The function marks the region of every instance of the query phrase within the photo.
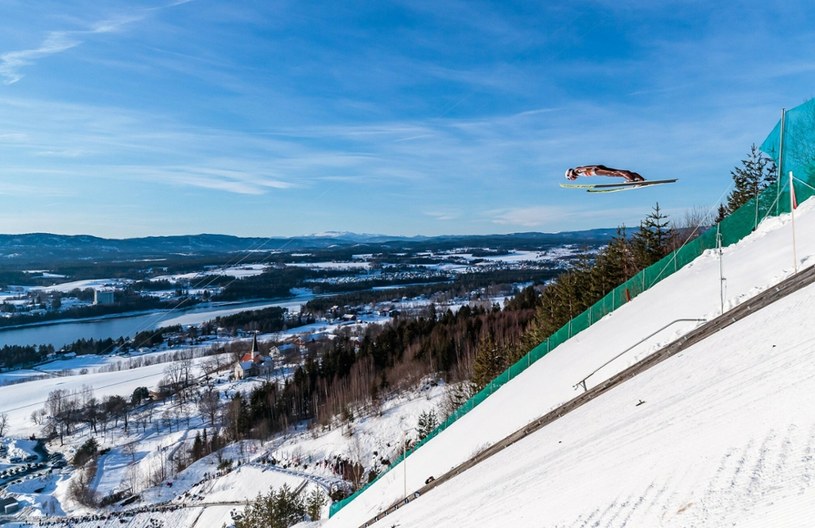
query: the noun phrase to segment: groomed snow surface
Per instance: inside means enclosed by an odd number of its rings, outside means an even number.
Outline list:
[[[416,500],[374,525],[383,527],[502,526],[570,527],[675,526],[811,526],[815,515],[815,418],[811,411],[815,398],[815,328],[811,323],[815,298],[815,287],[808,287],[749,317],[615,389]],[[484,448],[579,394],[572,386],[606,361],[672,321],[683,318],[711,319],[721,312],[718,252],[711,251],[548,354],[406,460],[408,494],[421,487],[430,475],[439,476]],[[754,234],[724,250],[722,263],[726,280],[725,311],[793,274],[792,233],[789,215],[765,221]],[[404,462],[386,475],[324,525],[329,528],[358,526],[404,496]],[[587,380],[589,389],[701,323],[678,323],[657,334]],[[809,200],[796,211],[799,269],[815,262],[815,201]]]

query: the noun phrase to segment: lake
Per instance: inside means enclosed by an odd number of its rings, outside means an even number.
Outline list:
[[[310,293],[301,293],[296,296],[286,299],[271,301],[259,301],[201,306],[186,310],[163,310],[133,315],[125,315],[108,318],[83,321],[72,321],[4,330],[0,329],[0,348],[4,345],[29,345],[52,344],[56,349],[80,339],[96,339],[117,338],[121,336],[131,337],[139,332],[178,324],[185,325],[199,324],[217,317],[235,314],[244,311],[261,309],[276,306],[286,308],[291,312],[298,312],[302,305],[315,297]]]

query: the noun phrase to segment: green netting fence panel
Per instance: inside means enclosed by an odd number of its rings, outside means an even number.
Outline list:
[[[726,217],[723,221],[654,264],[644,269],[606,295],[585,311],[570,321],[512,365],[466,402],[425,438],[415,444],[404,456],[400,455],[390,466],[373,481],[345,499],[331,504],[330,517],[353,500],[403,460],[452,425],[504,385],[561,344],[702,255],[706,251],[718,247],[717,235],[721,237],[722,246],[734,244],[752,232],[765,217],[790,213],[789,178],[779,178],[776,184],[764,190],[760,195]],[[815,194],[815,99],[786,112],[783,119],[783,143],[780,121],[760,148],[777,161],[782,175],[792,170],[797,181],[795,191],[799,203]]]

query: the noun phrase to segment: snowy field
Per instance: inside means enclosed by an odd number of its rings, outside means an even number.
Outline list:
[[[370,268],[370,263],[366,262],[350,261],[327,261],[325,262],[307,262],[287,263],[286,266],[298,267],[321,270],[362,270]]]
[[[73,359],[49,363],[36,371],[24,370],[0,374],[0,383],[8,383],[0,386],[0,412],[8,415],[9,428],[7,432],[11,435],[26,436],[39,433],[38,427],[32,422],[30,417],[32,412],[42,408],[49,393],[57,388],[71,392],[80,391],[84,387],[91,387],[98,399],[113,395],[120,395],[128,398],[137,387],[147,387],[154,390],[162,378],[169,363],[169,355],[179,351],[164,351],[126,358],[117,356],[81,356]],[[199,375],[199,365],[204,362],[213,360],[213,356],[193,358],[195,376]],[[18,380],[24,376],[37,376],[41,379],[19,383],[7,384]],[[156,363],[130,369],[138,360]],[[228,355],[221,355],[221,363],[229,360]]]
[[[55,291],[63,293],[69,292],[75,289],[83,290],[89,288],[96,290],[108,288],[122,288],[132,281],[125,279],[116,279],[111,278],[107,279],[91,279],[67,282],[56,284],[52,286],[41,288],[33,287],[29,289],[41,289],[48,292]]]
[[[140,512],[125,520],[128,526],[150,526],[150,519],[157,518],[182,526],[222,525],[230,520],[231,511],[240,511],[247,500],[287,483],[292,489],[306,482],[308,489],[319,488],[327,492],[332,485],[345,486],[330,466],[338,459],[359,459],[382,470],[382,458],[392,458],[401,448],[389,442],[405,433],[414,440],[417,417],[423,411],[437,409],[443,387],[429,381],[415,393],[403,394],[384,403],[373,417],[370,409],[356,409],[357,420],[350,426],[295,431],[266,443],[246,442],[226,448],[221,457],[242,462],[239,470],[217,478],[203,478],[218,471],[215,456],[206,457],[164,483],[151,488],[147,484],[165,459],[179,449],[188,449],[196,435],[209,427],[195,412],[184,412],[171,400],[149,411],[141,410],[130,416],[131,427],[128,433],[114,426],[93,436],[109,451],[98,457],[98,469],[90,486],[100,498],[122,489],[142,489],[142,500],[131,506]],[[56,389],[78,392],[89,386],[98,400],[111,395],[130,396],[136,387],[155,388],[164,376],[173,354],[189,349],[185,347],[128,356],[82,356],[43,364],[35,370],[13,371],[0,376],[0,412],[8,414],[10,434],[23,437],[40,432],[31,418],[32,412],[42,408],[49,392]],[[7,491],[22,501],[25,518],[69,515],[76,526],[99,526],[100,519],[87,517],[88,523],[80,522],[82,518],[95,512],[69,499],[68,487],[77,474],[70,467],[49,475],[39,475],[8,486]],[[321,322],[280,333],[259,336],[259,341],[278,340],[297,334],[321,333],[329,335],[342,327],[357,327],[359,331],[368,324],[381,324],[391,319],[386,316],[368,314],[355,321]],[[250,379],[239,381],[221,381],[216,386],[224,401],[239,391],[245,394],[264,380]],[[70,461],[77,447],[92,436],[85,425],[78,433],[68,438],[64,447],[52,444],[49,449],[62,451]],[[256,462],[274,456],[286,469]],[[214,357],[194,358],[193,374],[200,375],[198,365]],[[108,519],[109,526],[121,526],[122,517]],[[214,343],[209,343],[194,352],[199,356]],[[229,364],[229,355],[221,355],[221,365]],[[15,450],[12,456],[31,454]],[[42,377],[19,383],[27,377]]]
[[[305,495],[316,489],[325,494],[333,485],[344,486],[343,481],[331,469],[331,464],[339,458],[364,460],[368,464],[385,457],[395,457],[400,451],[400,445],[390,443],[395,438],[416,439],[417,415],[437,408],[444,392],[444,386],[429,380],[416,390],[385,401],[380,409],[371,415],[356,409],[357,418],[350,425],[309,430],[303,428],[267,442],[247,441],[230,445],[221,452],[221,459],[233,460],[233,470],[226,473],[218,472],[219,461],[215,454],[203,458],[159,485],[141,490],[141,499],[107,519],[89,518],[94,512],[72,501],[66,492],[72,475],[67,472],[42,479],[29,480],[9,488],[27,507],[26,518],[70,515],[70,525],[76,528],[104,526],[149,527],[155,519],[175,528],[187,528],[207,526],[219,527],[231,522],[231,511],[242,511],[247,501],[270,489],[286,485],[293,489],[303,486]],[[134,425],[126,436],[119,429],[98,437],[102,445],[112,449],[99,458],[97,475],[92,483],[93,489],[102,496],[133,485],[140,486],[148,474],[159,466],[161,457],[191,441],[205,424],[194,416],[190,423],[176,428],[151,424],[144,432]],[[234,382],[221,387],[225,393],[249,389],[254,382]],[[85,434],[71,440],[77,445],[86,439]],[[162,410],[156,409],[154,424],[162,423],[158,418]],[[276,466],[267,462],[272,456],[276,461]],[[322,516],[328,516],[327,501]]]
[[[224,317],[248,311],[260,310],[272,307],[280,307],[288,310],[289,314],[295,314],[300,312],[303,305],[315,297],[311,293],[294,296],[296,297],[285,301],[279,301],[247,305],[243,303],[241,306],[230,308],[226,306],[222,309],[197,312],[193,311],[169,318],[160,322],[159,327],[163,328],[165,327],[179,325],[185,326],[202,324],[207,321],[211,321],[218,317]]]
[[[550,353],[495,393],[478,407],[409,457],[408,490],[419,489],[429,476],[441,474],[488,446],[577,395],[574,385],[603,363],[674,320],[685,318],[711,319],[720,313],[719,258],[715,251],[708,251],[693,262]],[[790,215],[766,220],[752,235],[724,250],[722,265],[726,279],[725,309],[732,307],[779,282],[793,273],[792,239]],[[401,464],[334,516],[326,526],[350,526],[360,524],[404,496]],[[687,332],[699,324],[686,322],[672,325],[644,342],[588,380],[590,388]],[[815,260],[815,200],[809,200],[796,211],[799,267],[811,265]],[[740,444],[744,438],[727,436],[726,442]],[[595,507],[612,507],[612,503],[592,502]],[[666,421],[678,418],[665,416]]]
[[[159,281],[164,280],[175,283],[181,281],[193,281],[208,276],[216,275],[219,276],[228,276],[236,278],[243,278],[262,274],[269,266],[266,264],[245,264],[247,265],[232,266],[221,268],[208,269],[197,272],[156,276],[150,279],[152,281]]]

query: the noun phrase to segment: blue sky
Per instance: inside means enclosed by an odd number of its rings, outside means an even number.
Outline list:
[[[400,235],[473,234],[570,230],[638,224],[656,202],[678,220],[689,208],[714,208],[731,183],[729,172],[773,128],[782,107],[793,107],[815,95],[815,15],[809,2],[608,1],[544,2],[419,0],[375,1],[41,1],[1,0],[0,13],[0,233],[50,232],[122,238],[149,235],[220,233],[248,236],[287,236],[336,230]],[[629,168],[651,179],[680,178],[675,185],[600,196],[559,188],[566,167],[593,163]]]

